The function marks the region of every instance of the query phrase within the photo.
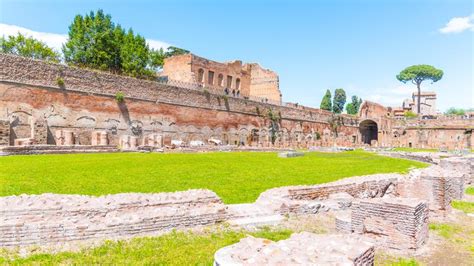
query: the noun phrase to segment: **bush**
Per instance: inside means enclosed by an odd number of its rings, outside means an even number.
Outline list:
[[[115,98],[118,103],[120,103],[124,102],[124,97],[125,99],[123,92],[120,91],[116,93]]]
[[[416,118],[417,116],[417,114],[411,111],[406,111],[404,114],[405,118]]]
[[[58,86],[60,87],[64,87],[65,84],[63,78],[59,77],[57,77],[56,81]]]

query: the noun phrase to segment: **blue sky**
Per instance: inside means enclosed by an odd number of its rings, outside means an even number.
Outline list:
[[[415,89],[412,85],[398,82],[395,77],[404,67],[416,64],[430,64],[445,71],[445,76],[440,82],[423,84],[424,90],[432,90],[438,92],[438,108],[442,111],[452,106],[467,108],[474,107],[474,42],[474,13],[472,0],[414,0],[385,1],[378,0],[268,1],[247,0],[223,1],[204,0],[200,1],[90,1],[86,0],[52,1],[0,0],[0,35],[22,28],[29,30],[49,43],[60,43],[74,16],[101,8],[123,26],[130,27],[147,38],[155,46],[170,44],[185,48],[198,55],[217,61],[240,59],[246,62],[256,62],[279,73],[281,90],[285,101],[318,107],[326,89],[344,88],[349,97],[355,95],[395,107]]]

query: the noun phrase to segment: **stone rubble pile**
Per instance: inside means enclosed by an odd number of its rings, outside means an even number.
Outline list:
[[[320,235],[304,232],[293,234],[289,239],[276,242],[264,239],[256,238],[250,236],[233,245],[220,249],[215,254],[214,266],[235,265],[373,265],[374,261],[374,245],[360,237],[353,237],[349,238],[342,235]]]
[[[165,231],[170,229],[212,224],[223,221],[227,219],[226,207],[214,192],[207,190],[191,190],[183,192],[150,194],[128,193],[98,197],[50,194],[13,196],[0,198],[0,247],[32,245],[38,245],[69,241],[128,236]]]

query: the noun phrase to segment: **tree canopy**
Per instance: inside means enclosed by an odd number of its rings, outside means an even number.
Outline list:
[[[111,71],[115,73],[121,73],[136,77],[143,77],[147,78],[154,77],[157,69],[163,66],[164,58],[179,54],[190,53],[187,50],[172,46],[168,48],[165,53],[163,49],[155,50],[150,48],[143,36],[134,33],[132,29],[125,30],[120,25],[113,22],[111,16],[105,14],[101,9],[96,12],[91,12],[84,16],[77,14],[69,28],[68,39],[63,46],[64,59],[66,63],[78,66]]]
[[[353,115],[357,114],[361,104],[362,104],[362,99],[354,95],[354,96],[351,97],[351,103],[348,103],[346,106],[347,115],[348,114],[353,114]]]
[[[421,106],[420,104],[421,100],[421,83],[426,80],[431,80],[432,82],[436,82],[443,78],[443,71],[434,67],[430,65],[414,65],[409,67],[408,67],[401,71],[396,77],[400,81],[404,83],[410,81],[417,86],[418,93],[417,96],[417,113],[420,114]]]
[[[332,107],[331,94],[330,90],[328,89],[325,94],[321,102],[320,107],[323,110],[332,111]]]
[[[44,43],[31,37],[28,37],[19,33],[16,36],[0,37],[0,52],[18,55],[35,59],[48,60],[46,61],[59,62],[60,60],[60,54],[49,47]]]
[[[434,67],[430,65],[415,65],[408,67],[403,70],[396,76],[398,80],[405,83],[409,81],[416,85],[421,83],[426,80],[431,80],[432,82],[436,82],[440,80],[443,76],[443,71]]]
[[[337,114],[343,113],[341,112],[343,111],[346,101],[346,94],[344,90],[345,89],[339,88],[337,89],[336,89],[334,93],[333,106],[333,112]]]

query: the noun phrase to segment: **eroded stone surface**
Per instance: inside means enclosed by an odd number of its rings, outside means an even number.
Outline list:
[[[348,237],[341,235],[320,235],[305,232],[293,234],[289,239],[275,242],[269,240],[251,237],[244,238],[238,243],[218,250],[215,255],[215,265],[221,266],[228,265],[373,265],[374,261],[374,245],[362,238],[358,237]]]

